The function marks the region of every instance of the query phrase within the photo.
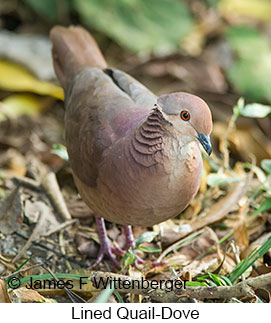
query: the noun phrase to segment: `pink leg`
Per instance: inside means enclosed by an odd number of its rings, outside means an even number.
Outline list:
[[[115,247],[111,247],[107,234],[105,226],[104,219],[100,217],[96,216],[95,217],[97,228],[98,233],[100,241],[100,249],[96,260],[94,264],[93,264],[89,267],[90,269],[95,268],[103,259],[106,255],[109,259],[117,269],[120,269],[120,265],[113,255],[114,252],[114,254],[123,256],[125,253],[124,249],[123,251],[117,244]],[[125,236],[126,240],[126,246],[128,250],[130,248],[133,249],[135,248],[135,243],[132,231],[131,226],[123,226]],[[146,262],[138,255],[137,255],[137,259],[134,265],[143,264]]]
[[[100,249],[98,254],[97,259],[94,264],[89,267],[91,269],[96,267],[103,259],[105,254],[117,269],[120,269],[120,266],[118,262],[114,257],[112,251],[113,253],[113,249],[110,244],[106,231],[104,220],[103,218],[96,216],[95,217],[97,228],[98,233],[100,241]]]
[[[126,239],[126,244],[128,250],[130,248],[133,249],[135,248],[135,243],[131,226],[125,226],[127,225],[123,226],[124,232]],[[140,264],[144,264],[145,262],[144,260],[137,255],[137,258],[135,264],[136,265]]]
[[[130,248],[134,249],[135,247],[135,243],[133,235],[132,229],[130,225],[124,225],[123,228],[126,240],[126,245],[128,250]]]

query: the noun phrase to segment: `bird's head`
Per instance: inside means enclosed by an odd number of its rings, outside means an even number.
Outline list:
[[[174,93],[160,96],[157,101],[157,104],[160,108],[163,114],[166,119],[173,127],[176,132],[182,136],[187,136],[187,138],[196,139],[200,142],[206,152],[210,155],[212,151],[212,148],[209,136],[212,130],[212,117],[211,112],[207,104],[200,98],[194,95],[183,92]]]

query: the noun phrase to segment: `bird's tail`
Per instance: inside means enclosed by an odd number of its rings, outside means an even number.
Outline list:
[[[50,33],[50,37],[52,44],[52,51],[54,68],[58,79],[66,92],[74,76],[87,66],[94,67],[99,67],[103,69],[107,67],[106,62],[96,42],[90,34],[84,28],[77,26],[64,27],[60,26],[55,26]]]

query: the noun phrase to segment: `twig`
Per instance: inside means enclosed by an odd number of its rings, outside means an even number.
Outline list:
[[[32,241],[39,237],[41,228],[44,226],[46,218],[46,211],[43,204],[39,204],[39,213],[40,213],[38,221],[32,233],[28,239],[26,243],[16,256],[14,258],[12,261],[12,263],[14,263],[24,256],[24,255],[31,245]]]
[[[5,280],[15,275],[23,273],[37,267],[43,266],[43,264],[41,263],[37,263],[39,264],[35,264],[28,267],[14,272],[8,275],[0,277],[0,279],[1,279]]]
[[[59,234],[59,244],[60,250],[63,255],[66,255],[65,244],[63,231],[60,231]],[[65,262],[69,272],[72,270],[72,267],[70,263],[66,258],[65,261]]]
[[[181,289],[172,287],[172,290],[168,291],[164,288],[160,289],[153,289],[151,286],[151,281],[149,281],[149,286],[145,288],[137,287],[138,283],[132,277],[124,275],[101,272],[91,272],[90,279],[92,283],[101,279],[105,280],[108,279],[117,280],[121,284],[117,284],[116,289],[120,292],[139,294],[150,297],[152,300],[160,302],[181,302],[181,298],[210,299],[225,299],[235,297],[254,297],[254,290],[258,289],[271,283],[271,273],[263,275],[244,281],[232,286],[190,287],[183,288]],[[127,283],[129,280],[130,285],[134,285],[135,288],[128,288]]]
[[[53,229],[49,231],[46,235],[47,236],[49,236],[60,231],[61,231],[71,225],[79,221],[76,219],[72,219],[74,220],[68,220],[62,223]]]
[[[17,177],[13,177],[12,180],[15,184],[20,185],[27,188],[32,190],[35,191],[40,192],[41,190],[40,183],[37,181],[33,179],[27,177],[19,176],[15,176]]]
[[[48,196],[51,202],[55,208],[56,210],[61,216],[64,220],[71,220],[71,216],[69,212],[66,204],[62,194],[59,187],[55,174],[51,172],[44,176],[42,180],[41,185]]]

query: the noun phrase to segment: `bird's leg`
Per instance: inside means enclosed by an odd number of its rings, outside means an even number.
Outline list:
[[[133,234],[132,229],[130,225],[124,225],[123,228],[126,240],[126,245],[128,250],[130,248],[134,249],[135,247],[135,243]]]
[[[130,225],[127,225],[123,226],[123,227],[126,240],[126,245],[128,250],[130,248],[134,250],[135,248],[135,242],[131,226]],[[135,262],[135,265],[140,264],[144,264],[145,262],[137,253],[135,249],[135,252],[137,256],[137,258]]]
[[[110,244],[106,231],[104,219],[95,215],[96,224],[99,237],[100,241],[100,249],[96,260],[94,264],[89,267],[91,269],[96,267],[103,259],[105,255],[106,255],[116,268],[120,270],[120,265],[113,255],[114,254],[123,256],[126,252],[120,248],[117,244],[113,247]],[[130,247],[133,251],[135,248],[135,242],[132,231],[131,226],[123,226],[126,241],[127,251]],[[137,250],[135,250],[137,257],[134,265],[143,264],[146,262],[137,254]]]
[[[95,217],[97,228],[98,233],[100,241],[100,249],[98,254],[97,259],[94,264],[90,266],[90,270],[91,269],[97,266],[103,259],[105,255],[109,258],[109,259],[117,269],[120,269],[120,266],[117,260],[114,258],[113,253],[113,249],[110,244],[107,234],[105,226],[104,219],[100,217],[96,216]]]

